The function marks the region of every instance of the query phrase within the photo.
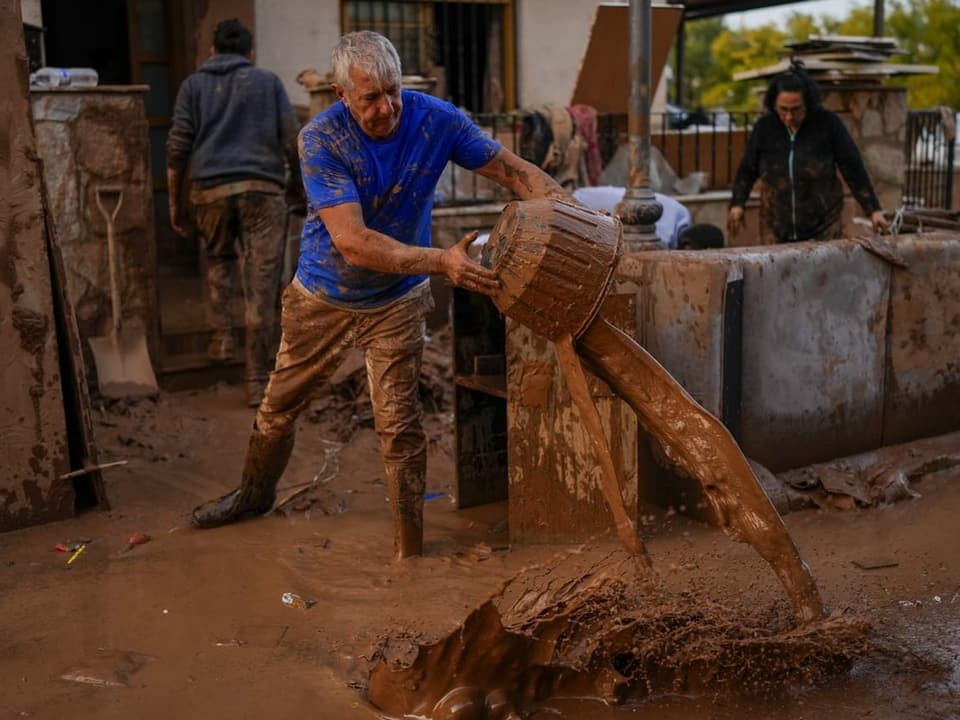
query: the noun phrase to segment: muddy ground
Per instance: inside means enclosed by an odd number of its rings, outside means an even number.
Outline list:
[[[452,418],[446,411],[431,413],[425,557],[399,563],[392,561],[391,530],[376,436],[370,427],[345,427],[342,398],[317,422],[302,418],[293,458],[281,485],[281,499],[315,481],[314,489],[288,503],[285,512],[216,530],[196,531],[188,523],[189,508],[236,485],[252,416],[240,388],[221,385],[209,389],[161,394],[158,400],[95,409],[95,422],[101,462],[127,460],[127,464],[103,472],[113,510],[0,535],[0,718],[148,719],[153,718],[375,718],[380,714],[365,700],[370,656],[389,637],[424,643],[443,638],[515,574],[615,549],[613,538],[575,547],[510,545],[503,503],[459,512],[453,503]],[[621,706],[580,698],[542,700],[529,709],[528,718],[873,718],[960,718],[960,467],[918,482],[919,498],[872,510],[798,512],[784,518],[831,609],[869,625],[866,644],[852,665],[810,682],[790,678],[778,683],[772,669],[760,685],[704,681],[640,693]],[[765,617],[790,617],[790,606],[768,566],[747,546],[733,543],[710,527],[663,510],[646,510],[642,531],[667,593],[692,593],[732,625]],[[70,566],[55,545],[92,541]],[[288,608],[280,598],[291,591],[314,603],[307,609]],[[146,532],[152,540],[124,552],[129,535]]]

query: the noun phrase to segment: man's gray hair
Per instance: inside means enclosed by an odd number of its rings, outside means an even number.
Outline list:
[[[352,89],[352,82],[349,75],[351,66],[363,71],[381,88],[389,86],[392,82],[399,82],[401,78],[401,64],[399,56],[393,44],[384,36],[372,31],[359,31],[346,34],[340,40],[332,52],[331,59],[333,82],[347,89]]]

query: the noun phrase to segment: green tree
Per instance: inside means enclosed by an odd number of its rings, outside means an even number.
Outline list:
[[[842,20],[825,15],[817,19],[805,13],[790,13],[782,27],[771,24],[756,28],[729,29],[722,18],[696,21],[687,25],[683,104],[689,107],[718,108],[753,111],[757,109],[756,89],[766,83],[733,82],[734,73],[771,65],[786,55],[785,42],[802,42],[817,34],[871,36],[873,31],[873,7],[871,3],[854,9]],[[960,110],[960,4],[955,0],[891,0],[886,17],[886,35],[895,39],[904,52],[894,62],[934,65],[940,69],[938,75],[921,75],[890,81],[908,86],[908,105],[914,108],[926,108],[941,104]]]
[[[686,36],[683,84],[684,92],[682,98],[677,98],[680,105],[697,108],[701,104],[700,99],[703,89],[723,80],[722,75],[717,72],[711,48],[713,42],[720,33],[724,31],[724,24],[721,17],[689,22],[685,28]]]
[[[794,42],[806,42],[811,36],[823,34],[820,24],[811,16],[803,13],[792,12],[787,19],[786,28],[789,41]]]
[[[721,76],[720,80],[703,89],[700,101],[705,108],[721,107],[734,111],[755,111],[759,107],[754,90],[755,84],[733,81],[733,74],[742,70],[765,66],[777,62],[782,55],[788,36],[774,25],[770,24],[755,28],[744,28],[735,32],[725,28],[713,41],[711,49],[715,72]]]
[[[912,76],[908,84],[908,107],[927,108],[939,105],[944,105],[960,111],[960,5],[954,0],[908,0],[893,3],[893,10],[889,13],[886,25],[887,34],[894,36],[906,53],[898,58],[904,62],[934,65],[940,69],[937,75]]]
[[[845,19],[836,19],[828,16],[822,17],[822,23],[826,34],[835,35],[860,36],[872,36],[873,32],[873,6],[855,7]]]

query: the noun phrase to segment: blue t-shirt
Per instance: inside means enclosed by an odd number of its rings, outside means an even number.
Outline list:
[[[390,140],[376,140],[364,134],[341,101],[313,118],[300,133],[301,168],[308,201],[308,212],[301,242],[297,278],[309,291],[321,294],[333,303],[356,308],[375,308],[397,299],[422,282],[426,276],[385,273],[350,265],[331,241],[330,234],[316,213],[320,209],[344,203],[360,203],[366,226],[403,243],[423,247],[431,246],[431,215],[434,191],[442,172],[450,160],[472,171],[490,162],[500,150],[500,144],[485,135],[467,116],[450,104],[419,92],[402,90],[403,106],[398,130]]]

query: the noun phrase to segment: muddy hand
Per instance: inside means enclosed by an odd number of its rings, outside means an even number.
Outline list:
[[[739,206],[734,206],[730,208],[728,215],[727,226],[728,232],[731,237],[735,237],[744,226],[744,208]]]
[[[169,203],[169,216],[171,228],[173,229],[176,234],[184,238],[189,238],[189,231],[180,223],[180,218],[179,205],[172,201]]]
[[[877,233],[881,233],[886,232],[889,228],[889,224],[882,210],[877,210],[872,213],[870,219],[873,230]]]
[[[455,286],[483,294],[491,294],[499,290],[499,282],[495,272],[483,266],[469,256],[469,247],[478,236],[478,232],[474,231],[463,237],[458,243],[444,251],[441,257],[441,265],[444,273]]]

